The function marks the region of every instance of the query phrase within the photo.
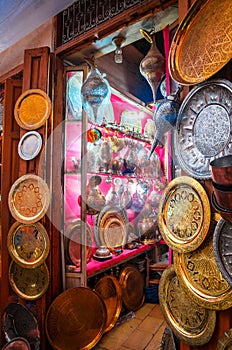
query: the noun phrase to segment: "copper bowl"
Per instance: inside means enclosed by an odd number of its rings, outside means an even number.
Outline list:
[[[232,191],[224,191],[219,189],[215,187],[214,188],[214,192],[216,200],[219,206],[225,209],[227,209],[232,210]]]
[[[223,185],[228,186],[228,185],[232,186],[232,155],[228,155],[213,160],[210,164],[211,166],[211,174],[213,182],[219,185]]]
[[[232,224],[232,210],[221,207],[218,203],[216,199],[215,193],[213,191],[211,199],[211,203],[213,207],[221,216],[222,217],[226,220]]]

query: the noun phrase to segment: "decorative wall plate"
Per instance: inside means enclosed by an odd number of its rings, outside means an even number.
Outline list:
[[[176,338],[172,330],[168,325],[167,327],[165,327],[162,337],[161,343],[160,346],[160,350],[175,350],[179,349],[179,339],[176,339]]]
[[[71,288],[58,295],[49,308],[46,316],[45,323],[46,334],[51,345],[55,350],[77,350],[75,349],[84,350],[92,349],[96,343],[100,340],[104,331],[107,317],[105,305],[101,297],[93,290],[83,287],[78,287],[76,288]]]
[[[7,305],[4,311],[2,321],[2,325],[6,340],[9,341],[17,339],[17,337],[21,337],[29,342],[31,350],[40,350],[40,334],[37,320],[29,309],[22,304],[18,303],[11,303]]]
[[[186,97],[181,105],[176,122],[176,128],[174,136],[174,142],[176,155],[180,165],[186,173],[195,178],[202,179],[206,179],[211,177],[210,162],[224,155],[232,154],[232,140],[231,136],[232,130],[232,115],[231,111],[232,89],[232,83],[226,80],[220,79],[210,80],[194,87]]]
[[[23,224],[16,221],[10,228],[7,238],[7,244],[9,253],[14,261],[19,265],[23,267],[30,268],[34,268],[42,264],[46,259],[48,255],[50,247],[50,242],[47,231],[43,225],[39,222],[31,224]]]
[[[207,309],[199,305],[188,296],[183,289],[175,272],[174,266],[170,265],[162,273],[159,285],[159,297],[161,309],[168,325],[170,326],[174,333],[179,339],[192,346],[199,346],[208,343],[212,336],[215,328],[216,320],[216,311]]]
[[[172,41],[169,57],[169,70],[172,78],[182,85],[190,85],[199,83],[211,77],[223,67],[232,58],[232,30],[231,25],[232,19],[231,0],[196,0],[189,10],[179,26]]]
[[[215,229],[217,221],[212,219],[211,224],[210,232],[208,236],[199,248],[192,252],[186,253],[180,253],[174,252],[174,264],[176,273],[184,291],[193,301],[203,307],[214,310],[222,310],[230,308],[232,305],[232,288],[223,277],[218,267],[214,257],[213,240],[213,233]]]
[[[109,331],[113,328],[117,321],[121,312],[122,306],[122,290],[120,285],[118,281],[114,276],[107,275],[103,277],[96,283],[96,284],[94,288],[95,291],[100,295],[104,302],[106,307],[107,313],[107,319],[104,332],[105,333]]]
[[[9,192],[8,199],[8,203],[10,211],[13,217],[18,221],[22,223],[29,224],[34,223],[40,220],[45,214],[49,206],[50,202],[50,194],[49,189],[45,181],[39,176],[30,174],[26,174],[21,177],[15,181],[11,188]]]
[[[218,267],[222,275],[226,280],[231,287],[232,285],[232,258],[231,260],[232,252],[232,239],[231,241],[232,233],[232,224],[226,220],[222,218],[218,221],[218,222],[215,228],[213,239],[214,256]]]
[[[121,270],[119,278],[119,282],[121,286],[122,290],[122,299],[123,303],[128,310],[135,311],[139,309],[143,304],[145,299],[144,288],[144,279],[142,274],[136,267],[132,266],[126,266]]]
[[[14,113],[15,119],[19,126],[26,130],[33,130],[37,129],[43,125],[51,114],[51,101],[49,97],[43,90],[37,89],[30,89],[21,94],[15,104]]]
[[[8,343],[3,346],[2,350],[31,350],[31,349],[30,345],[26,339],[19,337],[16,338],[12,340]]]
[[[50,279],[49,272],[46,264],[44,263],[37,267],[32,269],[24,268],[12,261],[9,268],[9,279],[11,286],[13,290],[17,295],[23,299],[28,300],[36,300],[42,297],[42,296],[46,291],[49,285]]]
[[[42,145],[42,138],[41,136],[38,132],[34,131],[29,131],[24,134],[21,138],[18,145],[18,153],[20,157],[24,160],[30,160],[35,158],[39,153],[41,149]]]
[[[222,335],[218,340],[217,345],[217,350],[228,350],[232,348],[232,328],[230,329],[225,331]]]
[[[65,242],[65,248],[66,256],[67,260],[71,265],[80,266],[81,262],[81,248],[82,244],[81,225],[81,220],[79,219],[69,225],[66,232],[66,236],[67,238]],[[87,264],[90,260],[92,255],[92,232],[90,227],[88,223],[86,223],[86,248],[85,246],[86,254],[86,260]]]
[[[211,213],[209,200],[207,194],[201,184],[196,180],[187,176],[182,176],[176,178],[169,183],[165,189],[160,200],[158,220],[159,229],[163,238],[166,242],[173,250],[181,252],[187,252],[195,250],[204,240],[208,233],[210,222]]]
[[[126,227],[124,222],[122,218],[116,218],[111,215],[110,212],[108,217],[104,217],[100,223],[99,233],[99,237],[102,244],[103,245],[110,249],[114,249],[116,247],[124,247],[127,241],[127,236]]]

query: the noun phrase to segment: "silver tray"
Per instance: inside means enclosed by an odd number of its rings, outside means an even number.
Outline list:
[[[200,179],[206,179],[211,177],[210,162],[223,155],[232,154],[232,140],[231,136],[232,130],[232,115],[231,111],[232,89],[232,83],[224,79],[214,79],[216,80],[207,81],[194,87],[186,97],[182,104],[178,114],[174,139],[175,151],[179,164],[186,173],[195,178]]]
[[[18,153],[20,157],[24,160],[30,160],[35,158],[39,153],[41,149],[42,145],[42,138],[41,136],[38,132],[34,131],[29,131],[24,134],[21,138],[18,145]]]
[[[232,239],[231,241],[232,233],[232,224],[225,220],[226,219],[221,218],[218,222],[215,228],[213,239],[213,242],[214,254],[217,265],[222,275],[228,283],[231,287],[232,285],[232,258],[231,260],[232,252]]]

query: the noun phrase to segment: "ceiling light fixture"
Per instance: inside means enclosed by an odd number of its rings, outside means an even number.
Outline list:
[[[112,38],[112,41],[116,47],[114,57],[115,63],[119,63],[118,64],[123,62],[122,48],[121,47],[125,40],[125,38],[120,36],[119,36]]]

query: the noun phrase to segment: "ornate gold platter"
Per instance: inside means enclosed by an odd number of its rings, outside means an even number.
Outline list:
[[[232,305],[232,288],[223,277],[218,267],[214,257],[213,242],[213,235],[217,222],[216,220],[212,219],[211,224],[210,232],[208,236],[199,248],[192,252],[186,253],[182,253],[174,252],[174,264],[176,273],[185,293],[196,303],[203,307],[214,310],[222,310],[230,308]]]
[[[100,295],[104,302],[106,307],[107,313],[107,319],[104,332],[105,333],[109,331],[113,328],[117,321],[119,317],[122,307],[122,290],[120,285],[118,281],[114,276],[107,275],[103,277],[96,283],[96,284],[94,288],[95,291]]]
[[[160,200],[158,220],[159,229],[163,238],[166,242],[173,250],[181,252],[186,252],[195,250],[204,240],[208,233],[210,222],[211,213],[210,209],[210,205],[207,194],[201,184],[196,180],[187,176],[182,176],[176,178],[169,183],[165,189]]]
[[[170,74],[174,80],[183,85],[188,85],[197,84],[211,77],[223,67],[232,58],[232,19],[231,0],[196,0],[189,10],[177,29],[171,44],[169,58],[168,62]]]
[[[43,90],[37,89],[30,89],[21,94],[15,104],[14,113],[15,119],[19,126],[26,130],[33,130],[37,129],[43,125],[51,114],[51,101],[49,97]]]
[[[104,331],[107,317],[105,305],[101,297],[93,290],[83,287],[78,287],[69,289],[60,294],[52,303],[49,308],[46,316],[45,323],[46,334],[51,345],[55,350],[77,350],[75,349],[83,350],[92,349],[96,343],[100,340]]]
[[[162,273],[159,285],[159,295],[160,305],[167,323],[172,328],[173,332],[179,339],[192,346],[199,346],[208,343],[212,336],[215,328],[216,320],[216,311],[207,309],[199,305],[188,296],[183,289],[175,272],[174,266],[170,265]]]
[[[143,304],[145,299],[144,286],[144,280],[143,276],[139,270],[136,267],[132,266],[126,266],[121,270],[119,278],[119,282],[121,286],[122,290],[122,299],[123,303],[128,310],[135,311],[139,309]]]
[[[224,332],[222,336],[218,339],[217,346],[216,350],[230,350],[232,347],[232,329],[228,329],[228,330]]]
[[[15,181],[11,188],[9,192],[8,199],[8,203],[9,209],[13,217],[18,221],[22,223],[29,224],[34,223],[40,220],[46,213],[50,203],[50,194],[49,189],[45,181],[39,176],[30,174],[26,174],[21,177]]]
[[[44,226],[39,222],[31,224],[23,224],[16,221],[10,228],[7,238],[7,244],[9,253],[14,261],[19,265],[23,267],[30,268],[34,268],[42,264],[46,259],[48,255],[50,247],[50,241],[46,230]]]
[[[3,346],[2,350],[31,350],[31,349],[30,345],[26,339],[19,337],[17,337],[9,342]]]
[[[46,263],[43,264],[35,268],[31,269],[25,268],[19,265],[12,261],[9,268],[9,279],[11,286],[15,293],[23,299],[28,300],[36,300],[40,298],[46,291],[49,285],[50,279],[49,272]]]

